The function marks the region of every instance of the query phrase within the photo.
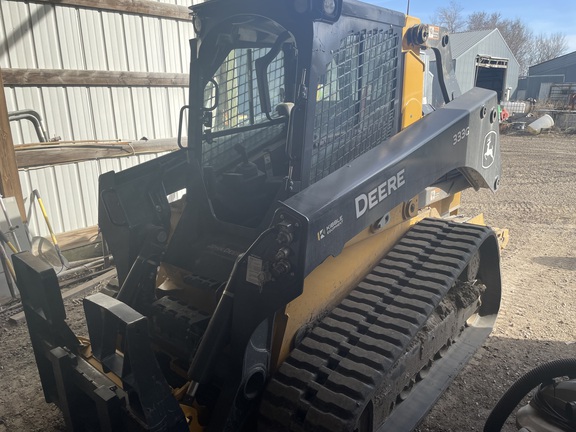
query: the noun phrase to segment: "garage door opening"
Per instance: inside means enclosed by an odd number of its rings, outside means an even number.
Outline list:
[[[475,85],[478,87],[484,88],[496,91],[498,96],[498,101],[502,101],[505,88],[506,76],[508,65],[508,59],[498,58],[487,56],[476,56],[476,62]]]

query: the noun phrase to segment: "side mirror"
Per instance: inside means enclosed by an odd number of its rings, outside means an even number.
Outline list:
[[[206,84],[204,91],[204,99],[205,103],[212,101],[212,106],[204,106],[204,111],[211,111],[215,110],[218,105],[219,97],[219,88],[218,84],[214,78],[211,78]]]

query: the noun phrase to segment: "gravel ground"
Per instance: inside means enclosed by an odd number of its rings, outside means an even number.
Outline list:
[[[480,431],[492,407],[507,388],[525,372],[545,361],[575,356],[576,320],[573,312],[576,308],[576,296],[571,292],[576,286],[576,135],[547,134],[538,136],[510,135],[502,137],[503,176],[501,190],[496,195],[485,191],[465,193],[463,208],[465,214],[484,212],[489,225],[509,228],[511,241],[502,256],[503,281],[504,285],[501,312],[492,335],[456,379],[419,429],[420,432],[453,432]],[[4,314],[0,318],[0,431],[64,431],[64,422],[58,409],[44,402],[26,325],[12,326]],[[84,334],[81,301],[73,300],[66,304],[70,324],[75,333]],[[516,431],[512,417],[503,431]]]
[[[576,299],[574,292],[576,288],[576,135],[545,134],[537,136],[501,136],[503,168],[501,189],[495,195],[486,191],[465,193],[463,206],[466,213],[484,212],[489,225],[510,229],[510,243],[502,254],[503,294],[501,309],[494,329],[490,337],[452,384],[420,428],[420,432],[452,432],[481,431],[485,421],[494,405],[513,382],[526,372],[544,362],[560,358],[576,357],[576,318],[574,314]],[[516,431],[514,416],[511,416],[502,431]]]

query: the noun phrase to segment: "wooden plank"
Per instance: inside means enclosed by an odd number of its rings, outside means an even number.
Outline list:
[[[3,82],[2,70],[0,67],[0,193],[4,196],[11,196],[15,197],[18,205],[22,220],[26,222],[26,215],[16,159],[12,136],[8,117],[8,113]]]
[[[50,4],[101,10],[120,12],[134,14],[187,21],[191,20],[188,7],[148,0],[30,0],[30,2],[44,4]],[[13,0],[17,1],[29,3],[28,0]]]
[[[64,251],[86,245],[96,241],[98,236],[98,225],[88,227],[69,231],[57,234],[57,237],[60,248]]]
[[[51,148],[55,146],[72,145],[88,145],[107,146],[128,145],[132,141],[112,140],[60,140],[56,141],[40,142],[20,144],[16,145],[15,149],[18,151],[24,149],[36,149]]]
[[[108,142],[102,146],[97,143],[73,144],[57,144],[59,143],[40,144],[36,147],[25,147],[21,149],[16,146],[16,159],[18,168],[25,168],[75,162],[105,158],[122,157],[138,154],[155,153],[167,151],[173,151],[178,149],[176,138],[164,139],[144,141],[138,141],[127,144],[121,141],[115,145]],[[183,138],[183,142],[186,142],[186,138]]]
[[[102,284],[107,284],[112,278],[116,276],[116,269],[114,268],[105,273],[98,276],[77,286],[66,291],[62,295],[63,300],[76,298],[85,294],[89,291],[97,287]],[[25,320],[25,315],[23,311],[10,317],[10,321],[14,324],[19,324]]]
[[[141,72],[80,70],[46,69],[26,69],[12,68],[3,70],[4,86],[67,86],[90,87],[188,87],[189,75],[180,73]]]

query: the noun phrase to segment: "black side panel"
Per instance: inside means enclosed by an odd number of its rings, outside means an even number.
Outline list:
[[[305,274],[308,274],[328,256],[338,254],[346,242],[399,204],[412,198],[453,170],[459,170],[474,188],[489,188],[494,190],[499,186],[500,166],[496,94],[485,89],[476,88],[420,120],[409,128],[397,134],[338,170],[282,203],[288,210],[294,211],[308,219],[306,263]]]

